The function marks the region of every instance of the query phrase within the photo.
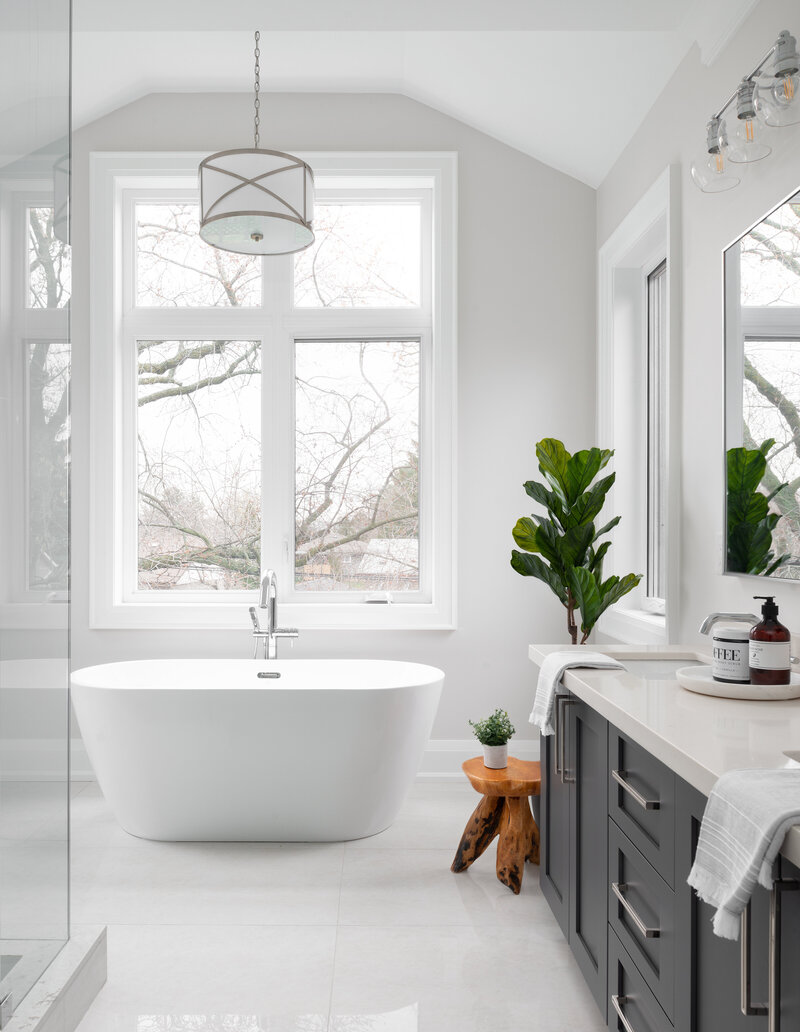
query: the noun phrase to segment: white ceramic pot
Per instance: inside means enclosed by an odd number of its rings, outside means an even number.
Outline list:
[[[507,767],[508,752],[508,748],[507,744],[492,746],[483,744],[484,762],[485,767],[492,769],[503,769]]]

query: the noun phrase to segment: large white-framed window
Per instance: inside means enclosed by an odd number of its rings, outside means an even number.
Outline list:
[[[638,588],[600,618],[598,630],[622,642],[660,644],[671,640],[679,572],[679,421],[677,417],[678,384],[676,339],[679,285],[674,271],[680,267],[678,205],[679,169],[669,166],[600,249],[598,259],[598,342],[597,445],[614,449],[613,467],[618,477],[608,497],[609,514],[623,517],[614,531],[607,572],[643,574]]]
[[[316,245],[299,255],[259,259],[210,249],[196,237],[198,154],[93,154],[91,164],[92,571],[90,620],[93,627],[245,627],[246,607],[255,600],[261,571],[277,570],[282,621],[303,628],[444,628],[454,626],[453,441],[455,366],[455,156],[450,154],[306,154],[316,174]]]
[[[66,603],[69,591],[69,394],[70,372],[69,314],[71,287],[71,256],[69,246],[56,238],[52,181],[6,179],[0,186],[0,377],[3,384],[0,470],[10,504],[2,507],[3,568],[5,572],[0,588],[4,627],[64,628],[67,617]]]

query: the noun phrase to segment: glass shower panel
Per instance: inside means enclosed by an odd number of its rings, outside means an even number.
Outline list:
[[[69,712],[69,421],[71,256],[68,241],[70,0],[4,0],[0,6],[0,848],[0,1026],[4,1024],[68,938]]]

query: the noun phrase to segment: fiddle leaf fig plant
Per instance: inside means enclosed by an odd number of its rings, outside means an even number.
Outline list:
[[[601,614],[636,586],[642,577],[633,573],[603,579],[603,563],[611,544],[609,540],[598,543],[598,539],[616,527],[622,517],[614,517],[598,528],[595,522],[603,507],[608,492],[615,480],[615,472],[595,480],[614,454],[612,450],[593,448],[570,455],[560,440],[545,438],[536,444],[536,454],[545,483],[530,480],[523,485],[527,495],[545,509],[546,513],[519,518],[513,530],[514,541],[522,551],[512,549],[511,566],[518,574],[534,577],[546,583],[567,610],[567,627],[573,644],[578,643],[577,615],[580,614],[581,644],[585,643]]]
[[[787,554],[776,557],[772,547],[772,534],[781,517],[781,513],[770,511],[769,504],[776,495],[789,485],[781,483],[769,494],[762,493],[759,488],[767,468],[767,456],[776,441],[770,437],[758,448],[750,449],[745,447],[729,448],[727,454],[727,572],[770,576],[791,557]]]

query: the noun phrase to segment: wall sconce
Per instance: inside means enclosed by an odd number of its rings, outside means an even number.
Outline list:
[[[742,79],[734,92],[708,122],[705,149],[692,164],[691,175],[696,187],[707,193],[723,192],[738,185],[740,177],[732,166],[760,161],[772,151],[763,138],[771,131],[764,126],[783,127],[800,123],[800,62],[796,40],[787,30],[783,30],[775,43],[756,67]],[[723,114],[736,102],[736,124],[729,132]],[[771,75],[764,71],[765,65],[774,58]]]

